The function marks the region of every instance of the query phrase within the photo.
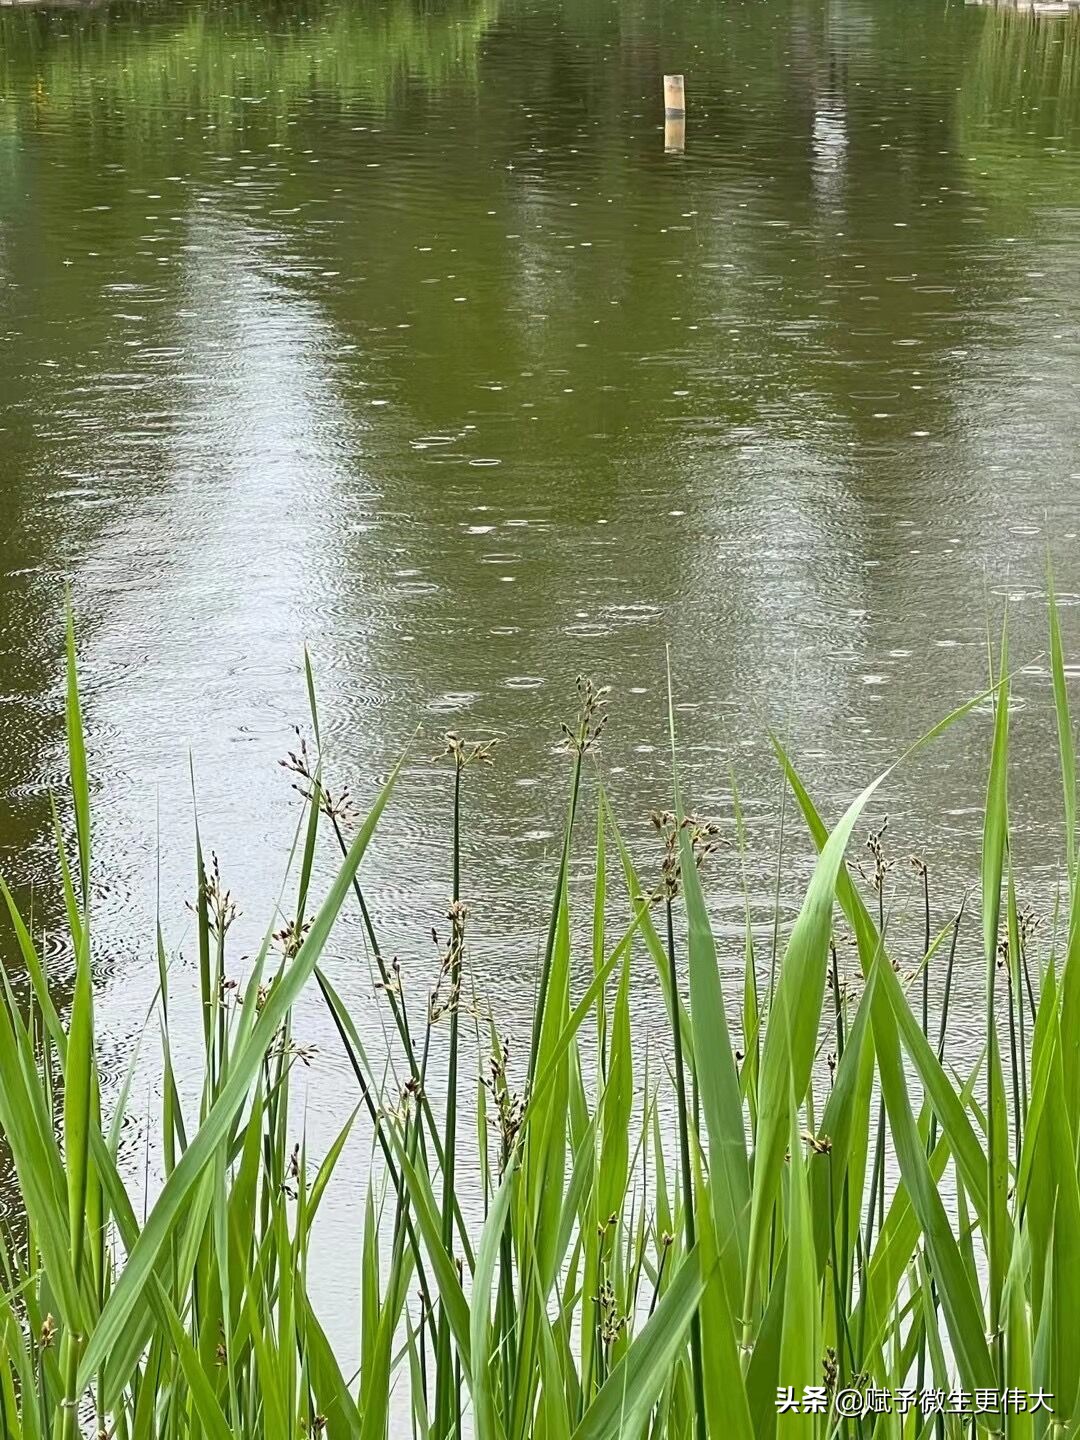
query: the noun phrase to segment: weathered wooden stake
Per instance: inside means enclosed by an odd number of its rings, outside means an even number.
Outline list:
[[[686,116],[684,78],[682,74],[664,75],[664,85],[665,119],[677,119]]]
[[[666,116],[665,121],[664,138],[665,152],[669,154],[682,154],[685,149],[685,116]]]

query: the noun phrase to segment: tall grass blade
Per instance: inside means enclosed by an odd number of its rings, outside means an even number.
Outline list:
[[[175,1230],[185,1203],[228,1133],[264,1057],[294,1001],[313,972],[401,769],[399,760],[350,847],[349,854],[292,963],[271,988],[252,1031],[239,1054],[234,1056],[228,1079],[214,1101],[201,1126],[165,1184],[107,1302],[84,1355],[80,1375],[80,1389],[85,1388],[112,1349],[138,1303],[160,1254]],[[129,1377],[113,1375],[114,1386],[121,1387]]]
[[[705,903],[691,831],[686,823],[679,782],[670,667],[668,675],[668,718],[672,760],[676,818],[679,828],[680,872],[687,914],[691,1027],[694,1037],[694,1075],[709,1142],[710,1186],[720,1267],[732,1311],[736,1310],[743,1294],[750,1216],[750,1175],[747,1155],[741,1091],[726,1014],[715,943]]]
[[[1067,689],[1059,616],[1052,571],[1048,562],[1048,589],[1052,676],[1064,801],[1067,870],[1071,884],[1076,880],[1076,765],[1074,740]]]
[[[573,1440],[616,1440],[641,1433],[669,1378],[673,1360],[684,1345],[689,1324],[698,1307],[706,1278],[701,1275],[698,1252],[691,1252],[683,1261],[655,1311],[614,1368],[592,1404],[573,1433]]]

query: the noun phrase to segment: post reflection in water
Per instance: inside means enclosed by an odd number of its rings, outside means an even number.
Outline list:
[[[664,144],[665,152],[671,154],[682,154],[685,149],[686,131],[686,124],[685,115],[665,116],[664,133]]]

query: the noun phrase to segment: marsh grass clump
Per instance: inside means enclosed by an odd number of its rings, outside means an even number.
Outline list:
[[[4,976],[0,1014],[0,1128],[14,1164],[18,1206],[0,1234],[0,1440],[281,1440],[294,1437],[524,1440],[741,1440],[1074,1435],[1080,1425],[1080,1046],[1080,893],[1075,850],[1075,761],[1056,608],[1050,599],[1052,674],[1062,759],[1068,892],[1043,954],[1034,945],[1042,921],[1018,899],[1008,821],[1009,667],[1002,643],[979,872],[986,1007],[981,1056],[966,1075],[947,1062],[950,1004],[966,895],[935,933],[930,862],[913,856],[908,870],[922,904],[916,942],[893,922],[885,821],[870,829],[867,867],[844,859],[884,774],[828,830],[788,753],[774,741],[785,784],[819,854],[796,920],[761,979],[749,902],[740,954],[722,953],[704,897],[713,866],[741,866],[746,841],[736,785],[731,833],[685,810],[676,777],[669,809],[655,812],[656,844],[639,871],[599,784],[590,843],[595,846],[589,925],[572,925],[569,866],[584,829],[582,769],[597,765],[607,693],[579,679],[577,716],[562,732],[571,763],[569,801],[527,1047],[514,1044],[472,999],[461,834],[470,817],[469,768],[494,759],[493,743],[448,734],[439,758],[451,765],[446,934],[433,933],[435,980],[419,1005],[366,903],[360,871],[398,777],[396,768],[366,814],[326,780],[310,669],[312,744],[299,737],[285,764],[303,801],[286,922],[277,915],[239,984],[230,974],[236,901],[196,834],[196,914],[203,1078],[197,1106],[182,1104],[170,1040],[169,972],[159,932],[161,1187],[139,1215],[119,1153],[129,1087],[102,1096],[91,967],[91,813],[72,629],[69,621],[67,711],[74,849],[55,831],[74,982],[62,1015],[34,934],[2,880],[0,890],[27,983]],[[358,1370],[349,1374],[321,1328],[307,1268],[327,1187],[353,1129],[364,1129],[380,1160],[356,1206]],[[357,1112],[322,1156],[298,1139],[293,1074],[315,1057],[292,1033],[292,1007],[312,987],[328,1010],[356,1087]],[[373,1003],[388,1010],[391,1054],[371,1054],[321,962],[343,908],[356,908],[379,975]],[[661,1054],[635,1046],[629,1010],[633,974],[644,965],[657,977],[671,1031]],[[312,893],[314,857],[324,842],[341,857],[335,880],[320,901]],[[587,983],[574,985],[581,932],[588,934]],[[922,746],[968,714],[972,700],[917,743]],[[742,969],[741,994],[728,994],[726,977]]]

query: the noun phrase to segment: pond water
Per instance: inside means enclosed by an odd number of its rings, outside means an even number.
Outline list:
[[[298,803],[278,762],[306,717],[303,644],[312,652],[330,772],[363,804],[421,725],[364,881],[385,940],[427,988],[448,891],[449,774],[429,765],[446,729],[502,739],[495,769],[469,772],[464,860],[473,978],[513,1031],[524,1026],[570,778],[557,741],[581,672],[613,688],[600,765],[643,872],[657,863],[646,815],[669,798],[664,647],[670,647],[680,739],[692,802],[731,830],[731,766],[747,809],[751,904],[767,920],[780,793],[766,727],[781,729],[829,817],[932,722],[985,686],[988,640],[1008,595],[1016,682],[1014,817],[1021,895],[1045,906],[1057,885],[1061,804],[1046,655],[1045,560],[1052,552],[1067,641],[1080,646],[1080,20],[910,0],[562,0],[233,3],[0,11],[0,859],[46,930],[57,913],[47,796],[63,780],[62,611],[65,583],[75,599],[94,785],[99,1009],[113,1073],[122,1071],[156,986],[153,921],[159,848],[164,926],[179,994],[193,995],[190,754],[203,831],[243,909],[241,951],[272,916]],[[986,706],[903,770],[869,818],[889,813],[896,905],[917,905],[907,854],[928,859],[939,924],[974,878],[988,735]],[[348,1090],[330,1026],[314,1005],[305,1022],[320,1049],[309,1124],[328,1136]],[[383,1017],[349,923],[331,970],[373,1035]],[[737,973],[743,896],[734,866],[721,861],[708,894]],[[661,76],[684,71],[689,104],[684,154],[664,153]],[[784,914],[792,914],[810,851],[796,823]],[[352,1282],[337,1261],[318,1277],[331,1308]],[[657,990],[641,964],[639,1024],[657,1016]],[[956,1011],[978,1045],[976,979]],[[974,923],[960,961],[982,974]]]

